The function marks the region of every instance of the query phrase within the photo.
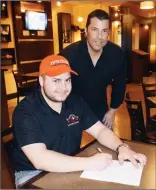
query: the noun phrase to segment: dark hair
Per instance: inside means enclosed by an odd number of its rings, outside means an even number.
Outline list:
[[[88,16],[86,24],[86,29],[89,25],[92,17],[93,18],[95,17],[98,18],[100,20],[110,20],[110,17],[108,13],[103,10],[99,9],[95,9],[97,10],[92,11]]]

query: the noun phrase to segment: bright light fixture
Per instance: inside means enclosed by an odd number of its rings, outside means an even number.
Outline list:
[[[140,2],[140,9],[153,9],[154,7],[154,2],[152,1],[142,1],[144,2]]]
[[[83,17],[78,17],[78,22],[82,22],[83,21]]]
[[[148,27],[150,26],[146,25],[143,27],[147,30],[150,28]]]
[[[114,14],[116,18],[117,17],[120,15],[117,13]]]
[[[61,7],[60,6],[62,5],[61,1],[57,1],[57,6]]]
[[[21,8],[21,12],[24,13],[25,11],[25,9],[23,8]]]
[[[115,27],[119,26],[120,22],[118,21],[114,21],[114,25]]]

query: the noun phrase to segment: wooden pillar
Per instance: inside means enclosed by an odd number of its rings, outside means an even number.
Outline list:
[[[132,59],[131,61],[132,53],[132,30],[133,22],[134,18],[133,17],[130,13],[130,9],[126,7],[122,7],[122,11],[121,24],[122,37],[121,38],[122,49],[125,51],[127,63],[127,81],[131,82],[132,80]]]
[[[6,71],[1,68],[1,130],[7,129],[8,128],[10,124],[9,117],[8,107],[7,100],[6,89],[4,75],[4,71]]]

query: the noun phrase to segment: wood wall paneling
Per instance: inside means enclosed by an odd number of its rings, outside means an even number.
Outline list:
[[[11,65],[16,63],[15,54],[15,49],[13,48],[4,48],[2,49],[1,50],[1,65],[4,66]],[[10,58],[6,58],[9,56],[10,56]]]
[[[149,41],[150,35],[150,31],[151,25],[140,24],[139,27],[139,49],[146,52],[149,52],[149,43],[150,45]]]
[[[38,11],[38,12],[41,11],[41,12],[45,10],[44,9],[43,3],[37,3],[34,1],[35,2],[25,1],[21,1],[20,4],[20,8],[21,10],[25,10]]]
[[[53,46],[53,42],[52,23],[51,6],[51,2],[46,1],[42,1],[42,2],[39,6],[39,3],[30,1],[24,2],[26,4],[27,8],[31,10],[32,4],[33,2],[33,6],[37,7],[37,10],[43,9],[41,11],[42,12],[44,11],[47,15],[48,22],[47,25],[47,29],[44,31],[33,31],[25,30],[25,13],[21,12],[21,5],[23,6],[21,2],[14,1],[13,3],[12,1],[12,9],[14,26],[15,34],[16,51],[17,57],[17,61],[18,67],[26,71],[27,72],[31,70],[36,71],[38,71],[38,67],[39,65],[37,61],[33,63],[33,60],[39,60],[42,59],[48,55],[54,53]],[[28,61],[29,62],[31,61],[32,63],[27,64],[20,64],[24,61]]]
[[[8,18],[8,8],[7,1],[2,1],[0,7],[1,5],[1,18]]]
[[[20,62],[23,61],[37,60],[42,59],[47,56],[53,53],[53,48],[52,43],[54,42],[50,41],[23,41],[25,42],[20,42],[18,43],[19,49],[19,58]]]
[[[130,15],[130,11],[129,8],[122,7],[123,16],[122,14],[121,19],[121,46],[123,49],[125,53],[127,65],[127,81],[130,82],[132,81],[132,62],[131,58],[132,54],[132,30],[133,18],[131,14]]]
[[[36,62],[24,64],[21,64],[21,69],[22,69],[24,73],[31,73],[39,71],[39,69],[40,61]]]
[[[4,130],[8,128],[10,124],[9,117],[8,107],[7,102],[6,90],[5,83],[4,74],[4,70],[1,70],[1,109],[2,107],[1,114],[1,130]]]
[[[63,43],[70,43],[72,42],[71,27],[71,14],[67,13],[59,13],[57,14],[58,22],[58,29],[59,45],[59,50],[60,52],[63,48]]]
[[[132,81],[135,83],[142,83],[144,75],[145,76],[149,76],[149,70],[148,66],[149,62],[149,54],[145,52],[138,50],[134,51],[133,50],[132,57]]]

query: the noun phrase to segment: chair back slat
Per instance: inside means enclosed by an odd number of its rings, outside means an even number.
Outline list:
[[[156,125],[156,122],[153,122],[152,118],[151,117],[151,113],[150,115],[151,111],[150,112],[151,108],[156,108],[156,107],[155,103],[152,102],[147,98],[152,97],[156,97],[156,83],[148,84],[142,83],[142,86],[144,98],[146,111],[146,127],[150,129],[148,130],[150,130],[155,127],[153,126]]]
[[[144,122],[142,107],[141,101],[139,100],[130,100],[130,96],[128,91],[126,94],[125,102],[126,102],[128,112],[130,117],[131,129],[131,139],[134,140],[139,141],[143,141],[145,140],[146,132]]]
[[[17,105],[19,102],[19,98],[20,96],[24,96],[29,95],[37,86],[38,80],[37,76],[35,80],[34,78],[32,79],[31,77],[24,75],[24,72],[22,71],[16,70],[12,70],[13,75],[15,80],[17,91]]]

